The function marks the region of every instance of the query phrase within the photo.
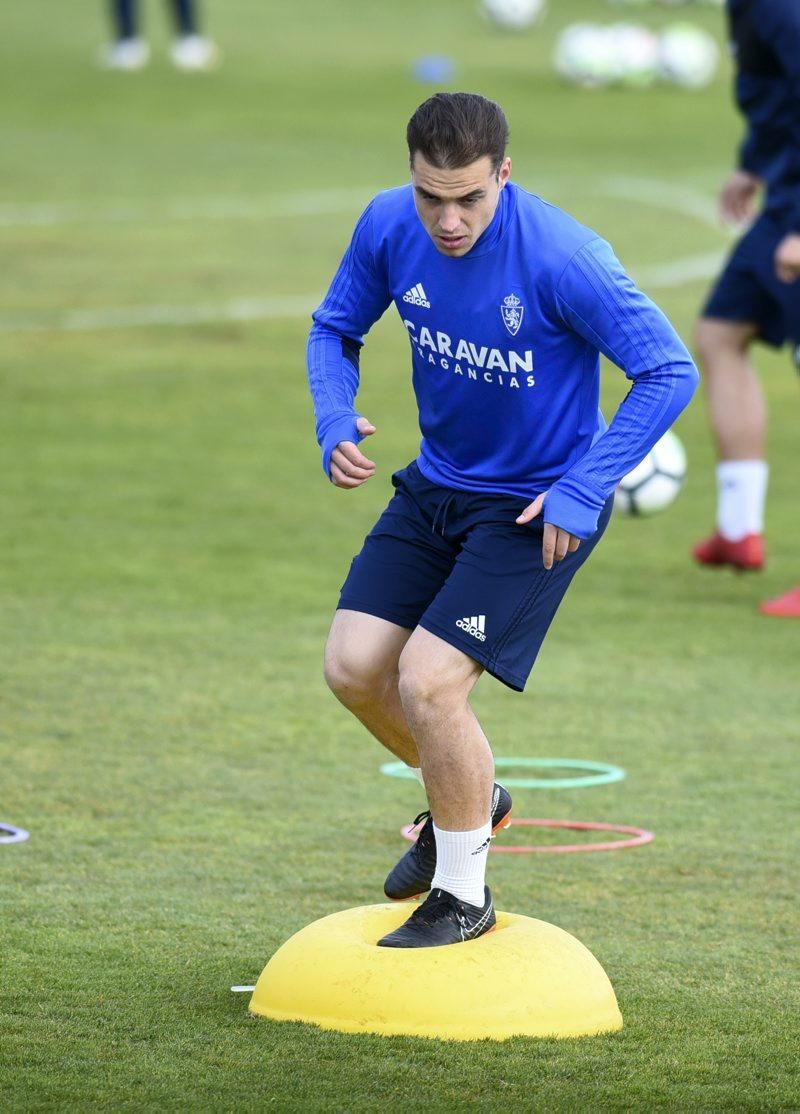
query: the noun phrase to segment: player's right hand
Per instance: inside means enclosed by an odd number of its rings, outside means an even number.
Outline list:
[[[330,475],[332,483],[338,487],[347,489],[356,488],[368,480],[375,473],[376,465],[361,453],[358,447],[353,441],[340,441],[330,456]],[[358,431],[364,438],[376,433],[376,427],[364,417],[358,417],[357,422]]]
[[[762,184],[758,177],[742,170],[737,170],[729,176],[722,188],[719,199],[719,211],[721,219],[725,223],[739,224],[750,219],[754,214],[756,196]]]

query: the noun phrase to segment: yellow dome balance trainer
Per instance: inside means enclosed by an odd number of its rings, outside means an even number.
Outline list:
[[[313,922],[282,945],[265,967],[254,990],[249,1006],[251,1013],[278,1021],[299,1021],[342,1032],[416,1036],[446,1040],[508,1039],[516,1036],[564,1038],[595,1035],[620,1030],[623,1023],[611,983],[598,961],[577,939],[551,924],[523,916],[497,911],[497,928],[476,940],[442,947],[406,949],[376,947],[377,940],[403,923],[409,915],[409,904],[393,903],[348,909]]]

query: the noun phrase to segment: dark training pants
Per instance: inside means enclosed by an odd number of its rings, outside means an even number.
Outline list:
[[[139,7],[138,0],[111,0],[111,10],[116,39],[123,39],[134,38],[138,36],[139,15]],[[193,0],[170,0],[177,31],[182,35],[188,35],[197,33],[197,23],[195,6]]]

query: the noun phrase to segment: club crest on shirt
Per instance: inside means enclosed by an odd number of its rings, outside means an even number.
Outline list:
[[[500,308],[503,321],[506,328],[512,337],[516,336],[521,326],[524,313],[524,307],[518,297],[512,293],[505,297]]]

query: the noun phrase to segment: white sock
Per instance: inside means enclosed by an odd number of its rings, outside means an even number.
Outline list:
[[[421,768],[417,767],[412,767],[408,766],[409,770],[424,788],[424,780],[422,774]]]
[[[487,856],[491,840],[491,820],[484,825],[472,831],[448,831],[440,829],[434,822],[433,826],[436,843],[437,859],[436,870],[431,885],[431,890],[439,888],[470,904],[482,907],[484,903],[484,891]]]
[[[762,460],[731,460],[719,462],[716,470],[718,495],[717,528],[720,534],[729,541],[739,541],[747,535],[763,533],[764,515],[768,477],[768,464]]]

